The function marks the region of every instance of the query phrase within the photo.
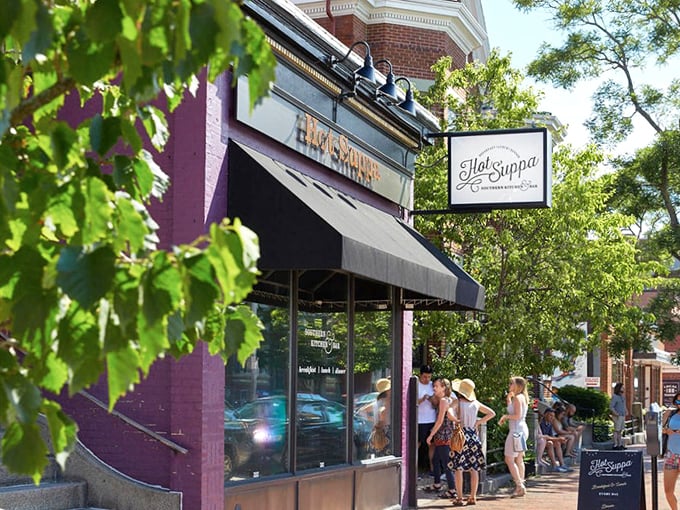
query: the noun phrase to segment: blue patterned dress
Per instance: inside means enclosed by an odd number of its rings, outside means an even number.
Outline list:
[[[465,443],[461,452],[457,452],[451,451],[449,455],[450,458],[448,467],[453,470],[461,470],[465,471],[472,470],[479,471],[485,468],[485,460],[482,448],[481,440],[477,434],[475,427],[480,404],[476,401],[471,402],[462,398],[459,401],[459,416],[461,420],[465,437]]]

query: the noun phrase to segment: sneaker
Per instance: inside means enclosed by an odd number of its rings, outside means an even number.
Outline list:
[[[565,473],[570,471],[569,469],[563,466],[555,466],[554,468],[553,466],[553,471],[559,472],[561,473]]]

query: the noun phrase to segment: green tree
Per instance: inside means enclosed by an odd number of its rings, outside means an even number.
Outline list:
[[[621,231],[631,220],[607,208],[609,176],[596,176],[603,155],[593,146],[578,152],[568,146],[559,146],[553,153],[553,174],[552,207],[547,209],[493,211],[488,213],[416,217],[416,227],[431,237],[442,248],[463,259],[465,269],[486,288],[486,310],[484,314],[428,312],[416,320],[416,337],[447,342],[436,357],[442,369],[452,377],[473,377],[489,400],[506,388],[508,375],[550,374],[562,362],[552,355],[557,350],[569,358],[597,344],[600,333],[616,331],[619,335],[611,346],[614,351],[646,344],[649,318],[626,305],[635,293],[642,291],[650,264],[636,261],[636,245]],[[475,63],[450,72],[451,60],[446,58],[437,63],[435,84],[426,98],[429,103],[448,112],[442,130],[453,131],[525,127],[536,109],[537,95],[522,84],[523,76],[511,67],[509,58],[500,56],[494,50],[485,65]],[[441,209],[447,188],[446,149],[440,145],[427,150],[420,159],[415,191],[416,209]],[[589,323],[591,336],[585,339],[579,323]],[[463,91],[466,100],[460,100],[450,94],[451,90]],[[488,116],[488,106],[494,107],[494,115]]]
[[[555,47],[543,44],[537,57],[529,66],[529,74],[559,87],[572,88],[581,80],[603,77],[602,82],[593,96],[593,114],[587,124],[595,140],[602,143],[619,142],[632,133],[634,117],[638,117],[656,133],[653,143],[633,154],[613,161],[616,174],[611,184],[610,206],[633,217],[630,230],[640,239],[641,258],[661,261],[669,267],[680,258],[680,224],[678,207],[680,192],[680,80],[675,79],[665,88],[645,82],[645,70],[652,67],[666,65],[671,58],[677,57],[680,46],[680,5],[677,1],[657,0],[630,2],[623,0],[595,0],[586,2],[578,0],[515,0],[515,5],[522,9],[542,9],[551,17],[556,29],[566,34],[565,44]],[[674,312],[680,302],[677,282],[660,280],[655,284],[661,295],[648,306],[660,323],[657,333],[662,340],[673,340],[679,331]]]
[[[261,29],[241,11],[240,2],[229,0],[176,1],[114,0],[0,0],[0,327],[3,331],[0,352],[0,423],[5,430],[1,443],[3,464],[15,472],[31,475],[37,482],[46,463],[46,449],[35,420],[40,412],[47,417],[51,438],[61,462],[73,444],[77,426],[45,392],[73,394],[95,382],[106,371],[110,407],[146,374],[154,361],[167,354],[179,357],[191,352],[199,339],[208,343],[210,352],[226,358],[236,352],[242,362],[261,340],[258,320],[241,302],[254,284],[259,250],[256,236],[237,221],[211,225],[208,233],[191,243],[166,252],[157,248],[156,226],[146,206],[162,197],[169,180],[145,148],[145,138],[160,152],[169,136],[165,113],[175,110],[186,94],[195,91],[204,70],[209,80],[232,67],[235,78],[247,73],[253,99],[265,94],[273,77],[274,59]],[[66,121],[62,112],[67,95],[89,105],[79,123]]]

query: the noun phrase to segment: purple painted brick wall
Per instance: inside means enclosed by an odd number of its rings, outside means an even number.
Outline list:
[[[112,466],[137,479],[183,492],[184,509],[222,510],[224,505],[223,470],[223,427],[224,369],[221,359],[209,355],[206,346],[201,344],[192,355],[178,362],[172,359],[162,360],[154,364],[147,379],[117,404],[116,410],[187,448],[190,452],[185,455],[174,452],[150,437],[102,410],[79,395],[64,403],[65,408],[78,422],[80,429],[79,438],[96,454]],[[223,165],[225,144],[220,143],[221,136],[214,126],[221,116],[222,106],[213,87],[203,85],[195,98],[189,98],[169,119],[171,137],[164,153],[155,155],[156,160],[173,181],[162,203],[153,203],[152,212],[161,229],[159,233],[163,247],[191,241],[207,230],[206,217],[217,201],[223,205],[211,214],[213,220],[224,215],[226,186],[219,178]],[[103,401],[108,401],[105,384],[101,383],[90,391]],[[206,123],[211,123],[210,138],[206,136]],[[212,96],[207,100],[208,89]]]

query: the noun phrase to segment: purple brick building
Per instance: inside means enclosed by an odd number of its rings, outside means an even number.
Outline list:
[[[408,225],[417,150],[432,141],[423,134],[438,130],[436,118],[417,104],[411,114],[404,109],[405,90],[392,97],[375,95],[386,79],[378,73],[377,84],[355,78],[368,44],[343,60],[349,49],[286,0],[247,1],[244,8],[265,28],[278,60],[277,77],[271,95],[252,111],[248,109],[247,81],[224,75],[213,84],[202,82],[196,97],[188,99],[170,118],[171,140],[158,160],[173,181],[170,190],[154,211],[165,247],[193,240],[224,217],[239,217],[261,237],[260,283],[247,301],[265,325],[263,344],[241,367],[234,359],[225,366],[202,346],[182,361],[160,360],[152,367],[149,377],[117,405],[116,410],[142,428],[113,416],[79,395],[64,406],[80,425],[80,440],[103,460],[133,478],[183,492],[183,507],[189,510],[390,508],[405,505],[414,466],[407,460],[414,433],[408,421],[408,385],[412,370],[411,311],[421,309],[474,310],[483,308],[484,289]],[[376,424],[388,433],[389,444],[379,448],[374,440]],[[104,401],[107,389],[100,385],[91,392]],[[150,431],[169,440],[161,443]]]

